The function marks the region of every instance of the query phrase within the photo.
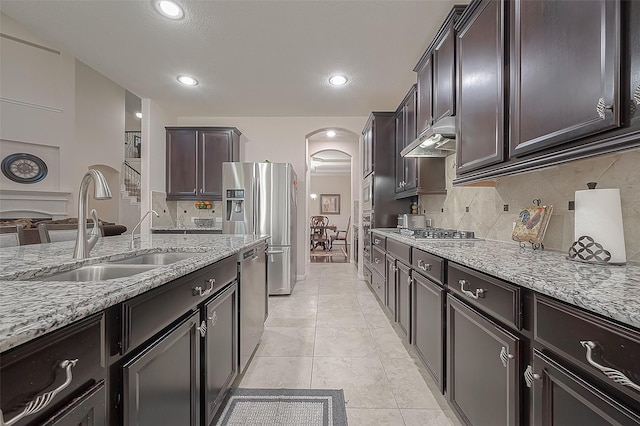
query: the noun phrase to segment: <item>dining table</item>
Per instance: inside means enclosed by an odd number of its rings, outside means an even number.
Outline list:
[[[332,240],[327,234],[327,229],[336,232],[338,227],[335,225],[310,225],[310,246],[312,250],[322,244],[323,250],[331,249]]]

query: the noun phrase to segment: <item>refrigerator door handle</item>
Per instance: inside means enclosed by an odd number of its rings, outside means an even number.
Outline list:
[[[265,253],[269,255],[274,254],[283,254],[284,252],[284,250],[270,250]]]

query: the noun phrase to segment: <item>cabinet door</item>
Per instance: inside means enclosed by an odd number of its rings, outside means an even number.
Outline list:
[[[232,161],[232,152],[233,148],[231,131],[225,130],[205,130],[198,131],[199,147],[198,169],[199,171],[199,191],[198,195],[212,199],[222,200],[222,163],[228,161]]]
[[[403,185],[405,180],[404,173],[404,159],[401,155],[401,152],[405,145],[404,109],[404,105],[401,105],[396,113],[395,122],[395,175],[396,179],[395,190],[396,193],[404,191]]]
[[[411,318],[410,311],[411,306],[410,304],[411,288],[412,282],[410,274],[410,268],[400,262],[397,262],[398,271],[397,272],[397,285],[396,298],[397,318],[398,324],[407,341],[410,342],[410,322]]]
[[[620,58],[620,0],[568,1],[527,1],[517,0],[512,5],[510,14],[511,18],[510,146],[510,156],[518,156],[543,149],[561,145],[575,139],[618,127],[620,123],[620,97],[619,88]]]
[[[387,274],[386,278],[387,286],[387,308],[391,318],[394,322],[397,321],[396,311],[397,301],[397,281],[398,269],[396,265],[396,261],[393,257],[386,255],[387,267]]]
[[[189,317],[173,327],[123,366],[124,414],[125,425],[186,425],[197,426],[200,422],[200,351],[199,312],[195,312]]]
[[[520,386],[519,373],[520,369],[519,338],[484,317],[452,296],[448,294],[447,325],[447,396],[452,407],[467,424],[476,425],[501,425],[510,426],[520,424]]]
[[[104,382],[102,381],[91,388],[81,396],[75,400],[67,407],[59,413],[55,415],[47,421],[43,423],[43,426],[98,426],[107,424],[106,415],[106,392]]]
[[[198,161],[197,152],[197,138],[196,131],[191,129],[167,129],[166,136],[166,185],[167,197],[195,197],[197,194],[198,178],[196,165]]]
[[[415,85],[410,92],[404,107],[405,143],[403,148],[405,147],[416,139],[417,107],[417,90]],[[414,189],[417,185],[417,172],[416,170],[417,158],[407,158],[403,159],[405,190]]]
[[[640,425],[640,414],[626,407],[620,402],[608,395],[579,376],[574,374],[559,364],[538,351],[534,349],[533,364],[533,425],[537,426],[568,425],[606,426],[611,425]]]
[[[238,369],[238,325],[237,304],[238,298],[237,285],[234,283],[219,295],[205,305],[203,312],[204,316],[203,320],[207,325],[203,351],[203,387],[205,406],[205,425],[210,425],[228,389],[237,375]]]
[[[373,140],[374,124],[374,120],[372,116],[363,131],[363,155],[362,159],[363,165],[363,177],[368,176],[372,171]]]
[[[463,172],[502,162],[504,158],[504,83],[503,72],[504,62],[503,57],[504,35],[503,27],[504,17],[504,2],[495,0],[481,2],[457,35],[458,76],[457,105],[457,172]]]
[[[433,123],[432,102],[432,58],[431,54],[428,54],[423,63],[418,65],[417,72],[417,134],[421,133]]]
[[[412,293],[412,320],[411,324],[412,334],[412,342],[419,356],[433,377],[440,390],[443,391],[444,379],[443,347],[444,335],[444,313],[445,293],[444,288],[413,270],[412,275],[413,280]]]
[[[450,116],[455,114],[455,43],[453,21],[448,26],[439,42],[436,46],[433,53],[433,107],[434,123],[444,117]]]

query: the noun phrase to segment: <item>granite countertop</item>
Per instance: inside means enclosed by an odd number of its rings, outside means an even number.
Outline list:
[[[530,247],[521,249],[517,242],[504,242],[488,240],[457,240],[417,241],[410,237],[404,236],[390,229],[374,229],[378,233],[457,263],[519,285],[631,326],[640,329],[640,266],[629,264],[623,266],[586,264],[567,260],[564,253],[549,251],[534,250]]]
[[[184,226],[179,226],[173,225],[171,226],[155,226],[151,227],[151,231],[222,231],[221,225],[215,226],[198,226],[194,225]]]
[[[0,353],[4,351],[128,299],[234,254],[258,242],[267,240],[268,236],[213,234],[147,234],[136,240],[136,249],[130,249],[130,235],[101,238],[91,252],[91,258],[80,260],[72,259],[75,241],[30,245],[0,249]],[[157,251],[166,252],[193,252],[194,256],[168,265],[164,265],[129,277],[109,280],[88,282],[40,281],[36,277],[73,269],[79,265],[87,265],[125,258]]]

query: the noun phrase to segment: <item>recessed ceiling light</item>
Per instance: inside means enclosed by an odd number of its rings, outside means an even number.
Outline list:
[[[166,17],[172,19],[181,19],[184,15],[183,9],[179,5],[172,1],[166,0],[160,0],[155,2],[155,6],[160,13]]]
[[[336,136],[336,132],[332,130],[328,131],[327,130],[326,135],[331,138],[332,138]]]
[[[135,115],[137,118],[141,119],[142,117],[142,113],[140,112],[136,112]]]
[[[183,75],[179,76],[178,76],[177,80],[181,83],[188,86],[194,86],[198,85],[198,81],[195,79],[189,76]]]
[[[346,84],[348,80],[346,76],[342,75],[334,75],[329,78],[329,83],[335,86],[341,86]]]

